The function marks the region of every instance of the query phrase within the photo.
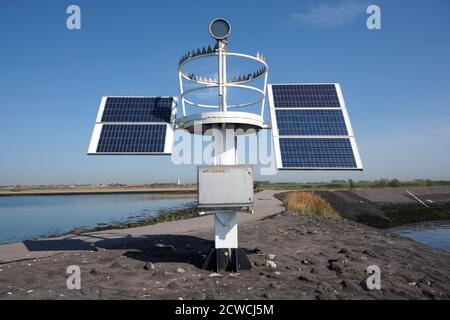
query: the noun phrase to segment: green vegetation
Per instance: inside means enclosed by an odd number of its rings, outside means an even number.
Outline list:
[[[450,220],[450,203],[437,203],[428,208],[417,204],[393,204],[381,206],[380,210],[384,213],[384,217],[368,215],[361,215],[357,217],[356,221],[377,228],[385,229],[401,225],[426,221],[439,221]]]
[[[404,224],[420,222],[425,221],[435,221],[450,220],[450,203],[435,203],[432,207],[428,208],[422,206],[414,205],[396,205],[384,206],[380,208],[384,213],[389,222],[390,227]]]
[[[334,181],[327,183],[281,183],[259,182],[255,182],[255,189],[259,191],[264,190],[320,190],[353,189],[376,188],[390,187],[394,188],[399,187],[420,187],[443,186],[450,186],[450,181],[440,180],[435,181],[429,180],[400,181],[397,179],[383,179],[372,181],[359,181],[357,182],[350,179],[349,181]]]
[[[310,192],[288,192],[284,199],[284,203],[287,209],[294,212],[301,214],[311,214],[330,219],[340,219],[340,215],[331,207],[331,205],[319,196],[314,194]]]

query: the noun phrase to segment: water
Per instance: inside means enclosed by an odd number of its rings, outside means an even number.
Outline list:
[[[443,221],[439,222],[425,222],[407,225],[402,226],[391,229],[391,231],[399,235],[410,238],[416,241],[424,244],[433,247],[445,250],[450,252],[450,221]]]
[[[19,197],[0,197],[0,243],[9,243],[69,232],[76,227],[93,227],[105,224],[114,224],[139,221],[144,218],[157,216],[161,209],[179,209],[194,201],[194,196],[179,196],[173,197],[166,195],[132,194],[118,194],[114,195],[86,195],[64,196],[41,196]]]

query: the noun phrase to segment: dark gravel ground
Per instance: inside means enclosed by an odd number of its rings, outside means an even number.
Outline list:
[[[254,265],[253,270],[234,274],[216,274],[201,270],[202,262],[212,244],[212,234],[172,235],[149,236],[144,239],[110,240],[100,240],[84,251],[69,251],[46,258],[20,261],[0,265],[0,299],[324,299],[450,299],[450,253],[431,248],[393,234],[347,220],[333,221],[310,216],[281,213],[254,223],[241,226],[239,232],[241,246],[247,250]],[[68,290],[66,286],[66,268],[70,265],[81,266],[81,290]],[[381,270],[381,290],[369,290],[366,285],[366,268],[371,265],[378,265]],[[273,261],[276,265],[276,270],[265,267],[267,254],[276,255]]]

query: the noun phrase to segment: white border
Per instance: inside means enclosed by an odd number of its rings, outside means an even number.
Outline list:
[[[363,166],[356,140],[350,119],[349,115],[343,95],[341,87],[339,83],[336,83],[335,85],[339,100],[342,110],[344,118],[346,123],[348,134],[351,139],[350,139],[352,146],[353,152],[357,166],[357,169],[362,171],[363,170]]]
[[[103,116],[104,111],[106,103],[106,102],[108,98],[107,96],[103,96],[101,101],[99,109],[96,120],[96,123],[100,123],[102,122],[101,120]]]
[[[168,155],[170,155],[172,154],[174,135],[174,129],[172,125],[167,125],[166,128],[166,135],[165,140],[164,153]]]
[[[103,124],[100,124],[96,123],[94,127],[93,133],[91,139],[89,147],[88,152],[89,155],[96,154],[96,149],[97,151],[98,144],[100,137],[101,132],[103,127]]]
[[[275,162],[277,169],[281,169],[283,168],[282,163],[280,147],[279,140],[279,132],[277,124],[275,109],[274,101],[273,99],[272,84],[268,84],[270,85],[267,85],[267,91],[269,107],[269,111],[271,120],[272,130],[272,137],[274,149],[275,158]]]
[[[277,169],[282,170],[316,170],[339,171],[363,171],[363,166],[351,123],[342,92],[341,87],[339,83],[285,83],[283,84],[271,84],[267,85],[267,89],[271,122],[272,126],[272,133],[274,150]],[[334,168],[326,167],[318,168],[316,167],[284,168],[282,164],[279,138],[334,138],[349,139],[352,147],[353,154],[355,158],[356,168]],[[276,110],[342,110],[343,115],[347,130],[348,135],[344,136],[280,136],[277,124],[276,115]],[[338,108],[334,107],[320,108],[308,107],[310,108],[275,108],[272,87],[274,85],[334,85],[339,99],[340,107]]]

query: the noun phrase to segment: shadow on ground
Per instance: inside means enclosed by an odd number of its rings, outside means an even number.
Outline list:
[[[151,235],[136,237],[123,233],[120,237],[110,238],[88,235],[84,235],[76,239],[40,240],[24,241],[23,243],[30,252],[43,251],[98,251],[99,249],[120,250],[126,251],[122,255],[133,259],[145,262],[167,262],[188,263],[200,268],[209,249],[214,245],[213,241],[208,240],[197,237],[184,235]]]

